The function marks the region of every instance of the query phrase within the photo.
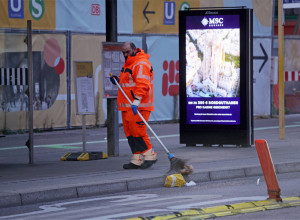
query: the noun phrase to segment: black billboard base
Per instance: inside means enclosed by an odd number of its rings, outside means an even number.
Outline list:
[[[254,147],[255,146],[249,145],[245,145],[237,144],[239,145],[234,144],[230,145],[231,144],[186,144],[186,147],[209,147],[224,148],[232,148],[236,147],[234,148],[250,147]]]

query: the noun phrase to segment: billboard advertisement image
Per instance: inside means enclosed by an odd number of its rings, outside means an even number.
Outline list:
[[[179,66],[180,78],[179,82],[180,94],[180,142],[195,145],[196,143],[203,144],[239,144],[248,145],[252,140],[253,101],[252,88],[253,81],[252,76],[252,41],[253,35],[252,18],[253,14],[251,9],[237,8],[239,9],[207,9],[198,10],[185,10],[179,12]]]
[[[212,16],[201,16],[187,17],[186,24],[186,84],[187,106],[188,118],[187,123],[191,124],[195,123],[202,124],[239,124],[240,122],[240,65],[240,32],[239,15]]]

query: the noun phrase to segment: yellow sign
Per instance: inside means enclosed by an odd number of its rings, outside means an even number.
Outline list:
[[[133,33],[158,33],[177,34],[178,30],[179,10],[183,10],[186,8],[200,8],[200,0],[175,0],[171,1],[167,0],[133,0]]]
[[[92,77],[93,75],[92,62],[76,62],[76,76],[79,77]]]
[[[27,26],[27,20],[32,20],[32,29],[37,29],[56,30],[56,7],[55,0],[23,0],[19,1],[9,0],[0,0],[0,28],[20,28],[25,29]]]

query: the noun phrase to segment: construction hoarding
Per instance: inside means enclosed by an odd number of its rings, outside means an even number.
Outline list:
[[[39,119],[35,119],[34,127],[39,128],[80,126],[82,118],[76,115],[74,82],[73,61],[93,61],[96,115],[88,115],[86,119],[87,125],[104,124],[106,116],[106,100],[103,93],[102,42],[105,42],[105,33],[106,29],[105,18],[105,0],[96,0],[90,1],[78,0],[79,4],[71,0],[49,0],[45,1],[29,0],[15,1],[9,0],[0,2],[0,18],[1,37],[7,35],[6,40],[0,40],[0,46],[1,56],[0,63],[2,68],[5,62],[3,56],[6,51],[13,51],[26,53],[26,46],[23,42],[25,36],[26,22],[30,18],[33,22],[33,36],[43,35],[44,42],[40,44],[40,49],[36,49],[36,42],[33,42],[34,58],[52,71],[56,78],[51,80],[60,80],[56,100],[48,98],[49,108],[45,109],[45,103],[34,114],[39,114]],[[177,67],[179,58],[178,28],[179,20],[178,12],[188,7],[221,7],[244,6],[248,8],[253,8],[254,13],[253,20],[253,29],[254,37],[260,38],[254,41],[254,48],[253,55],[257,57],[265,56],[265,59],[254,59],[254,66],[258,67],[254,72],[254,103],[254,115],[268,115],[270,111],[270,89],[265,86],[269,84],[270,76],[271,38],[273,0],[248,0],[244,1],[232,0],[172,0],[117,0],[118,13],[117,17],[118,23],[118,42],[131,40],[140,48],[145,50],[151,55],[150,60],[155,72],[154,80],[155,92],[155,110],[151,116],[150,121],[179,119],[177,98],[178,82],[177,78],[180,74]],[[15,129],[21,129],[26,128],[24,115],[17,123],[9,122],[12,112],[8,112],[7,109],[1,108],[0,115],[5,111],[9,115],[7,123],[8,128]],[[54,64],[49,64],[45,61],[44,52],[45,42],[50,39],[50,48],[54,55]],[[51,115],[48,111],[59,103],[59,115]],[[266,94],[265,100],[256,99],[262,93]],[[40,85],[35,87],[41,94],[44,87]],[[63,42],[52,36],[60,36],[64,38]],[[4,126],[3,116],[0,120],[0,128]],[[59,50],[56,43],[50,38],[55,38],[59,43]],[[0,86],[0,93],[4,90],[4,86]],[[11,39],[19,37],[21,38],[15,41]],[[12,94],[15,88],[10,87]],[[52,59],[45,57],[50,63]],[[16,63],[13,68],[20,67]],[[57,71],[62,73],[57,75]]]

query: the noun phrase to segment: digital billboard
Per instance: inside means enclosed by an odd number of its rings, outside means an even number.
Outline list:
[[[186,33],[185,37],[186,43],[186,93],[187,99],[186,106],[188,114],[187,119],[187,124],[231,124],[233,125],[240,124],[240,61],[240,28],[239,15],[206,15],[202,16],[190,16],[186,17]]]
[[[180,91],[180,142],[194,144],[198,143],[209,144],[250,144],[253,138],[253,108],[252,85],[253,81],[252,76],[252,51],[253,29],[252,25],[253,15],[253,9],[223,9],[207,9],[179,11],[179,65],[180,79],[179,83]]]

